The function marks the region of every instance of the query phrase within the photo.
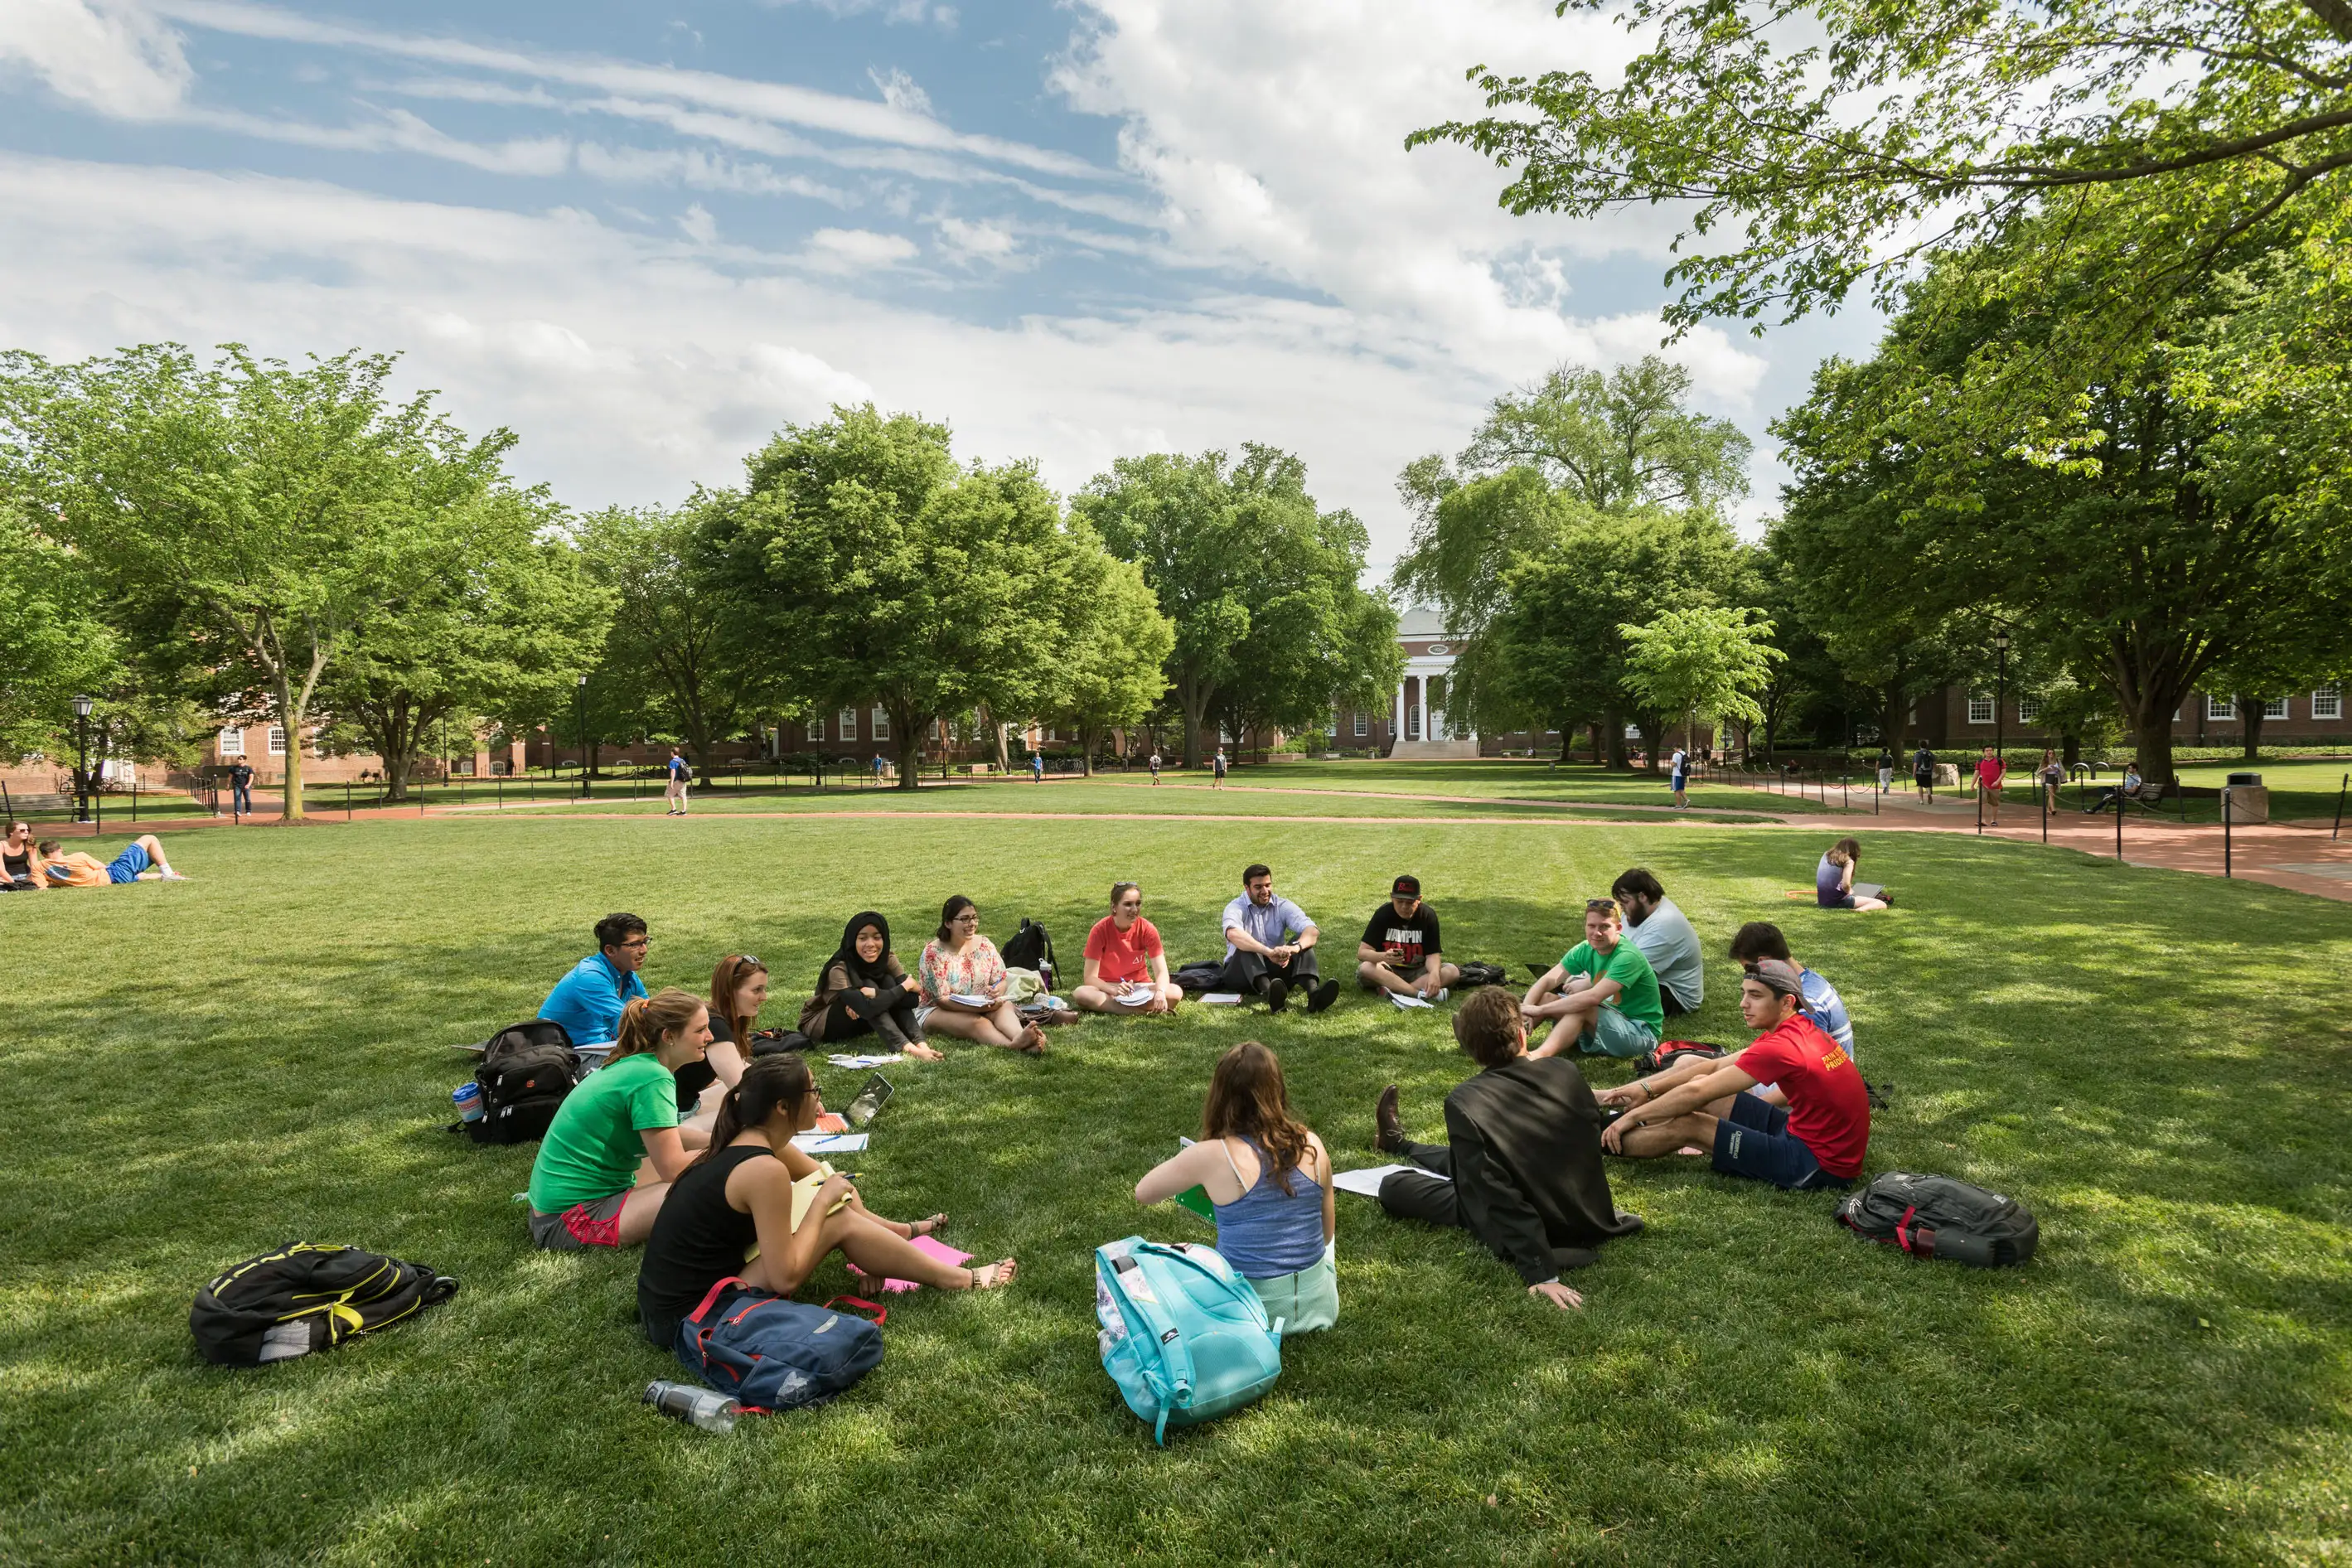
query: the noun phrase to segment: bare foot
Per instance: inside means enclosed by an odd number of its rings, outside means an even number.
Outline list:
[[[944,1053],[925,1044],[911,1042],[904,1047],[904,1054],[919,1060],[940,1060],[944,1058]]]
[[[1027,1054],[1043,1056],[1046,1050],[1045,1037],[1041,1028],[1033,1024],[1028,1026],[1017,1048]]]
[[[1014,1259],[1008,1258],[992,1264],[977,1268],[965,1268],[970,1282],[966,1289],[992,1289],[1009,1284],[1014,1277],[1017,1266]]]

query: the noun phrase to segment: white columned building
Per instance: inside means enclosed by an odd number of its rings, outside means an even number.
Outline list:
[[[1445,640],[1442,617],[1435,612],[1412,606],[1400,616],[1399,643],[1404,657],[1404,672],[1394,695],[1391,732],[1396,741],[1389,754],[1391,760],[1477,757],[1479,742],[1475,730],[1451,733],[1443,703],[1454,662],[1454,650]]]

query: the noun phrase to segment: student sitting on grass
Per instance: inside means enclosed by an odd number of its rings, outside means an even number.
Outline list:
[[[1857,895],[1853,889],[1861,846],[1857,840],[1850,837],[1838,840],[1817,863],[1816,884],[1818,906],[1824,909],[1864,911],[1885,910],[1890,906],[1883,898]]]
[[[1307,989],[1308,1013],[1319,1013],[1330,1006],[1338,994],[1338,981],[1320,978],[1315,949],[1320,935],[1315,923],[1297,904],[1274,893],[1271,870],[1263,864],[1253,864],[1243,871],[1244,891],[1228,903],[1220,922],[1227,946],[1217,989],[1264,997],[1272,1012],[1281,1012],[1293,990]]]
[[[1319,1137],[1291,1115],[1280,1065],[1273,1051],[1258,1042],[1244,1042],[1229,1049],[1216,1064],[1203,1110],[1202,1140],[1150,1171],[1135,1188],[1139,1203],[1162,1203],[1198,1184],[1214,1205],[1218,1252],[1255,1289],[1271,1319],[1283,1319],[1285,1336],[1328,1328],[1337,1321],[1339,1305],[1332,1243],[1337,1220],[1329,1160]]]
[[[4,847],[0,847],[0,890],[41,890],[41,881],[35,874],[36,847],[33,838],[33,830],[29,823],[19,821],[10,825]]]
[[[616,1043],[606,1064],[578,1084],[559,1106],[535,1157],[528,1192],[530,1237],[541,1248],[562,1250],[634,1245],[645,1240],[674,1180],[687,1164],[688,1151],[707,1142],[702,1131],[679,1127],[677,1070],[703,1057],[710,1038],[706,1005],[686,991],[667,987],[655,997],[633,999],[623,1011]],[[641,1162],[650,1163],[654,1181],[636,1185]]]
[[[994,943],[980,933],[977,908],[969,897],[956,894],[946,901],[935,937],[919,954],[918,969],[921,998],[916,1019],[926,1034],[938,1034],[1040,1056],[1046,1050],[1043,1031],[1035,1024],[1024,1024],[1007,994],[1010,983],[1006,967]],[[977,1004],[961,997],[978,997]]]
[[[1519,1005],[1528,1027],[1550,1020],[1549,1033],[1532,1054],[1540,1058],[1574,1048],[1630,1059],[1656,1048],[1664,1016],[1656,975],[1636,944],[1623,937],[1619,910],[1612,899],[1588,900],[1585,917],[1585,938],[1532,985]]]
[[[802,1010],[797,1028],[814,1043],[834,1044],[872,1032],[887,1048],[920,1059],[940,1060],[943,1054],[926,1043],[926,1032],[918,1014],[919,993],[891,950],[888,922],[880,913],[867,910],[853,917],[845,926],[840,946],[822,968],[815,991]]]
[[[1607,1151],[1636,1159],[1668,1155],[1689,1144],[1711,1152],[1715,1171],[1765,1181],[1790,1191],[1848,1187],[1862,1167],[1869,1138],[1870,1114],[1866,1088],[1852,1058],[1803,1012],[1801,978],[1793,963],[1771,958],[1760,960],[1741,982],[1741,1016],[1759,1036],[1733,1058],[1688,1061],[1603,1093],[1601,1100],[1627,1110],[1601,1133]],[[1776,1084],[1787,1102],[1785,1110],[1751,1092],[1761,1084]]]
[[[1374,910],[1359,942],[1359,984],[1366,990],[1390,992],[1435,1002],[1460,981],[1460,970],[1443,960],[1440,922],[1436,912],[1422,900],[1419,879],[1410,874],[1394,879],[1390,900]]]
[[[1798,968],[1803,1012],[1851,1058],[1854,1058],[1853,1033],[1850,1016],[1838,991],[1827,979],[1792,958],[1783,932],[1774,923],[1759,921],[1744,924],[1733,937],[1729,954],[1747,972],[1752,972],[1759,962],[1770,957]],[[1774,1085],[1765,1084],[1755,1092],[1774,1105],[1784,1106],[1789,1102]]]
[[[1446,1096],[1446,1144],[1420,1144],[1404,1138],[1396,1084],[1385,1087],[1375,1107],[1376,1146],[1422,1169],[1391,1173],[1381,1184],[1378,1200],[1391,1215],[1466,1229],[1519,1273],[1529,1292],[1563,1310],[1581,1308],[1582,1296],[1560,1281],[1559,1273],[1593,1263],[1601,1242],[1639,1231],[1643,1221],[1615,1208],[1601,1152],[1601,1110],[1576,1064],[1561,1057],[1538,1060],[1527,1054],[1528,1031],[1507,990],[1476,990],[1456,1011],[1452,1025],[1458,1045],[1482,1069]]]
[[[652,1343],[676,1351],[689,1368],[700,1363],[679,1344],[681,1326],[721,1279],[740,1277],[752,1291],[785,1297],[803,1285],[825,1256],[836,1250],[864,1272],[950,1290],[996,1289],[1012,1281],[1017,1266],[1012,1258],[976,1268],[946,1265],[909,1243],[941,1227],[945,1215],[913,1223],[886,1219],[866,1210],[851,1182],[792,1145],[792,1136],[814,1127],[824,1108],[807,1063],[795,1052],[754,1059],[719,1105],[711,1144],[677,1180],[653,1225],[636,1286],[641,1326]]]
[[[1650,964],[1659,984],[1663,1015],[1667,1017],[1696,1012],[1704,1001],[1704,964],[1700,941],[1686,917],[1665,894],[1662,885],[1653,872],[1638,866],[1621,874],[1611,889],[1626,919],[1625,935]]]
[[[696,1116],[703,1094],[714,1085],[732,1088],[751,1058],[750,1040],[769,992],[768,970],[753,954],[729,954],[718,962],[711,977],[707,1021],[712,1039],[702,1060],[687,1064],[677,1072],[680,1117]]]
[[[624,1009],[628,1001],[644,999],[647,994],[639,973],[650,946],[646,921],[632,913],[615,912],[599,921],[593,930],[599,951],[583,959],[555,984],[541,1006],[539,1016],[562,1024],[574,1047],[615,1040]]]
[[[1071,995],[1077,1009],[1114,1014],[1169,1013],[1181,1004],[1184,993],[1171,979],[1162,941],[1153,923],[1140,915],[1142,898],[1138,884],[1124,880],[1112,885],[1109,914],[1098,921],[1089,931],[1083,952],[1082,981]],[[1121,998],[1146,992],[1150,999],[1129,1006]],[[1154,753],[1155,773],[1159,759]]]
[[[135,883],[152,868],[164,879],[188,879],[168,864],[159,839],[152,834],[140,836],[109,863],[82,852],[64,853],[59,840],[43,840],[37,847],[36,862],[38,877],[50,889],[82,888]]]

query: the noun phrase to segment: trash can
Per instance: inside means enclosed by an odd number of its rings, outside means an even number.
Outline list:
[[[2261,773],[2250,772],[2238,772],[2228,774],[2227,784],[2231,786],[2259,786],[2263,783]]]

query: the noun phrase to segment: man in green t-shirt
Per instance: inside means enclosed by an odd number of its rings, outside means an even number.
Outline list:
[[[1620,910],[1612,899],[1588,900],[1585,917],[1585,939],[1536,982],[1524,997],[1520,1008],[1531,1033],[1543,1022],[1550,1025],[1549,1036],[1528,1056],[1538,1058],[1577,1048],[1630,1059],[1656,1048],[1663,1029],[1664,1013],[1657,977],[1636,945],[1623,940]]]

